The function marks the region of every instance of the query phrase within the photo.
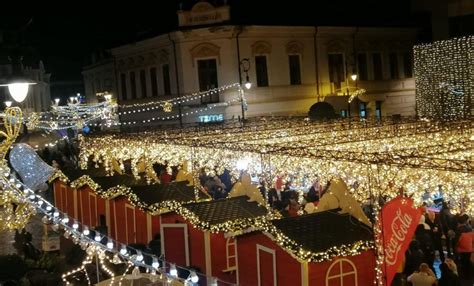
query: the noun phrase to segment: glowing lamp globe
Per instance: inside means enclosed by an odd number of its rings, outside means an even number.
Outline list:
[[[23,102],[26,98],[28,94],[29,85],[31,85],[34,83],[24,82],[18,82],[14,83],[7,84],[9,92],[14,100],[19,103]]]
[[[197,274],[193,271],[191,271],[190,276],[191,277],[189,277],[192,283],[197,283],[199,280],[199,278]]]
[[[247,74],[246,79],[246,83],[244,85],[246,89],[250,89],[252,85],[252,84],[249,79],[249,77]]]
[[[352,80],[355,81],[356,81],[358,76],[356,75],[358,74],[352,74],[351,77]]]

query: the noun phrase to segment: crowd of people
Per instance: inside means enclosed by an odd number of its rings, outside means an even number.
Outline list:
[[[462,282],[469,283],[465,285],[472,285],[473,263],[474,258],[472,254],[474,239],[474,234],[470,218],[467,214],[459,215],[453,215],[447,203],[444,201],[441,211],[437,213],[427,208],[419,223],[409,247],[405,254],[404,261],[399,267],[398,272],[392,284],[398,286],[404,285],[421,286],[429,286],[433,285],[446,286],[450,286],[463,285]]]

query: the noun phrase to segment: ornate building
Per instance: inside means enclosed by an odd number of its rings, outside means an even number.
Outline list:
[[[248,107],[245,116],[278,115],[306,115],[311,105],[319,101],[325,101],[331,104],[341,116],[359,116],[364,117],[402,115],[415,115],[415,86],[412,70],[412,48],[416,38],[416,30],[409,28],[308,27],[280,26],[239,26],[227,24],[230,16],[228,6],[215,7],[208,3],[200,1],[191,10],[178,12],[180,28],[175,31],[131,44],[113,48],[111,52],[113,59],[100,65],[85,67],[84,74],[86,89],[93,84],[90,74],[97,74],[102,79],[114,77],[110,72],[101,74],[100,70],[113,70],[118,83],[110,89],[121,104],[167,99],[238,82],[245,83],[247,76],[252,83],[252,88],[244,91]],[[182,114],[194,114],[182,117],[184,122],[199,122],[206,118],[231,119],[242,115],[242,107],[238,100],[239,94],[236,89],[230,89],[183,104]],[[143,112],[126,116],[122,120],[141,120],[150,117],[151,112]],[[212,110],[198,111],[212,103]],[[362,89],[366,92],[356,96],[355,91]],[[88,97],[96,95],[88,89],[86,93]],[[350,78],[353,73],[358,75],[355,81]]]

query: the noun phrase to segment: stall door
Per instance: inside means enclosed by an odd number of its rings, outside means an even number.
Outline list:
[[[134,207],[128,204],[125,204],[125,213],[126,219],[125,217],[126,223],[126,240],[127,244],[136,243],[136,226],[135,211]]]
[[[89,211],[90,223],[90,227],[97,227],[98,225],[97,206],[97,198],[96,194],[93,193],[89,193]]]
[[[179,265],[185,266],[189,265],[188,235],[187,224],[162,224],[160,228],[161,228],[161,232],[162,252],[165,256],[165,261],[173,262]]]
[[[277,286],[276,269],[276,265],[275,250],[265,247],[261,245],[257,244],[257,266],[258,286]]]

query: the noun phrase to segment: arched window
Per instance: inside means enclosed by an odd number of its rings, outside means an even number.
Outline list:
[[[237,254],[236,243],[234,238],[230,237],[226,239],[226,256],[227,266],[227,270],[235,270],[236,268],[237,260],[236,262]]]
[[[326,286],[358,286],[357,275],[357,269],[353,262],[347,259],[341,258],[333,262],[329,268],[326,274]]]

